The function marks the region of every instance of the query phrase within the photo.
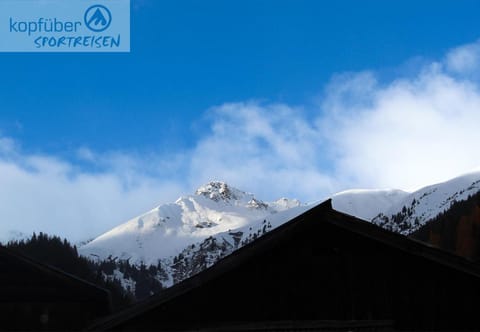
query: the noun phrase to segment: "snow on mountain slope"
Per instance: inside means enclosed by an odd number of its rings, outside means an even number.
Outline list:
[[[192,195],[179,198],[175,203],[162,205],[117,227],[79,248],[80,254],[107,262],[111,271],[105,274],[106,278],[116,278],[139,299],[155,292],[140,278],[134,279],[133,275],[140,276],[139,272],[148,273],[164,287],[169,287],[209,267],[222,258],[273,229],[312,208],[317,204],[302,205],[296,200],[283,199],[267,203],[257,199],[253,195],[231,187],[221,182],[213,182],[201,187]],[[450,207],[454,202],[463,200],[480,191],[480,172],[466,174],[446,182],[429,186],[412,193],[392,189],[384,190],[351,190],[332,195],[332,204],[334,209],[374,223],[389,230],[407,235],[413,232],[430,220]],[[132,264],[138,271],[133,273],[128,264]],[[148,269],[141,268],[140,264],[151,265]]]
[[[369,221],[380,213],[385,211],[402,201],[410,194],[402,190],[390,189],[369,190],[361,189],[359,190],[349,190],[338,193],[332,196],[332,205],[335,210]]]
[[[480,171],[476,171],[460,176],[445,182],[425,187],[408,195],[396,203],[386,210],[380,211],[378,215],[373,218],[372,222],[386,229],[406,235],[410,234],[418,229],[427,222],[446,210],[455,202],[467,199],[469,195],[472,195],[480,191]]]
[[[312,208],[315,204],[310,205],[299,205],[277,213],[271,214],[262,219],[254,221],[242,227],[213,235],[200,242],[194,243],[188,246],[175,257],[167,258],[162,260],[162,265],[166,269],[167,275],[171,277],[162,281],[165,286],[170,286],[198,273],[214,264],[219,260],[247,244],[255,240],[266,233]]]
[[[167,260],[177,255],[187,248],[219,233],[227,233],[233,230],[241,230],[265,219],[271,219],[272,225],[286,221],[292,218],[292,213],[284,213],[289,210],[296,211],[297,215],[309,209],[296,200],[281,199],[275,202],[266,203],[255,198],[253,194],[247,193],[231,187],[222,182],[212,182],[199,188],[194,195],[181,197],[175,203],[162,205],[103,234],[79,249],[80,254],[89,257],[95,257],[99,259],[116,258],[124,260],[128,260],[132,263],[157,264],[159,260]]]

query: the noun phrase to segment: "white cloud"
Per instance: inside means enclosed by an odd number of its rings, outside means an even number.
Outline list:
[[[453,72],[465,75],[469,75],[476,74],[478,75],[480,67],[480,41],[477,42],[460,46],[451,50],[447,54],[445,62],[448,69]]]
[[[192,154],[190,173],[191,182],[197,184],[213,179],[220,179],[254,192],[261,198],[273,199],[285,196],[317,197],[333,186],[333,182],[326,174],[322,174],[318,156],[322,152],[318,149],[321,143],[319,134],[306,119],[302,110],[282,105],[264,105],[252,102],[226,104],[213,110],[216,115],[211,134],[199,142]]]
[[[479,47],[477,43],[456,48],[448,53],[442,62],[426,64],[415,76],[378,83],[375,73],[369,71],[336,75],[325,90],[321,105],[315,111],[289,105],[255,102],[226,103],[209,111],[213,119],[205,135],[188,151],[179,151],[176,155],[138,154],[117,152],[99,153],[86,147],[79,148],[76,155],[81,164],[43,155],[33,155],[23,152],[14,140],[0,136],[0,235],[12,230],[28,232],[41,231],[68,237],[75,241],[96,235],[162,202],[171,202],[180,195],[193,192],[197,186],[214,179],[224,180],[239,188],[256,193],[259,198],[268,200],[286,196],[308,201],[320,200],[332,193],[353,187],[393,187],[407,190],[447,179],[479,166],[478,147],[480,140],[480,94],[477,76]],[[91,168],[81,168],[82,162]]]
[[[480,163],[475,151],[480,135],[478,128],[480,121],[480,94],[476,85],[471,82],[451,77],[436,65],[427,69],[416,77],[408,80],[395,81],[383,87],[377,87],[370,98],[368,107],[357,107],[353,104],[343,105],[341,98],[327,101],[343,111],[336,113],[335,118],[328,115],[320,120],[334,129],[328,139],[335,154],[334,162],[336,166],[334,177],[351,179],[353,185],[365,186],[396,187],[407,189],[412,189],[449,178],[477,167]]]
[[[308,201],[320,199],[333,192],[353,187],[390,187],[411,190],[436,182],[445,180],[478,167],[480,163],[477,153],[477,144],[480,140],[480,95],[478,83],[474,80],[472,62],[468,68],[464,63],[461,73],[451,71],[453,55],[461,50],[464,58],[477,58],[477,44],[458,48],[450,52],[445,61],[427,64],[411,77],[379,84],[373,72],[348,73],[335,76],[327,87],[315,119],[308,118],[303,110],[279,104],[243,103],[226,104],[215,109],[216,115],[211,134],[199,142],[193,154],[190,176],[196,177],[200,182],[213,178],[221,178],[269,198],[281,194],[295,196]]]
[[[6,137],[1,137],[0,135],[0,155],[10,154],[14,151],[16,146],[14,140],[11,139]]]
[[[162,201],[172,200],[185,190],[175,183],[146,176],[141,173],[129,174],[136,179],[134,184],[126,183],[125,178],[128,170],[108,170],[98,173],[79,172],[72,164],[52,157],[23,154],[17,150],[14,158],[3,157],[0,161],[0,202],[3,202],[0,211],[0,232],[2,241],[12,231],[28,233],[41,231],[67,237],[73,241],[80,241],[99,234],[138,214],[146,211]]]
[[[81,160],[88,162],[95,162],[97,158],[96,154],[90,149],[86,147],[82,147],[77,150],[77,157]]]

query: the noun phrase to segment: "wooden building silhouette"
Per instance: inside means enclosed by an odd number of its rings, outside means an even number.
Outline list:
[[[480,269],[469,261],[403,236],[386,231],[372,224],[333,210],[330,201],[326,201],[242,248],[201,273],[137,305],[97,322],[91,326],[90,330],[106,330],[213,331],[359,331],[402,330],[480,330]]]
[[[37,262],[16,252],[0,246],[0,330],[16,331],[37,330],[78,330],[83,329],[94,320],[112,313],[109,292],[96,286],[57,269]]]

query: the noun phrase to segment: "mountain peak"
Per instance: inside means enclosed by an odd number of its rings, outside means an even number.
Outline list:
[[[217,202],[222,201],[238,200],[246,194],[239,190],[229,186],[227,183],[219,181],[213,181],[198,188],[195,193],[197,195],[206,197]]]
[[[276,226],[307,210],[310,206],[301,206],[298,201],[285,199],[274,202],[266,203],[254,197],[252,193],[242,191],[231,186],[224,182],[212,181],[198,188],[194,194],[181,197],[174,203],[164,204],[126,222],[103,234],[81,247],[81,254],[85,256],[106,259],[111,256],[124,260],[129,259],[136,264],[142,262],[149,264],[157,264],[159,259],[164,259],[167,263],[186,248],[191,251],[200,248],[199,243],[213,236],[217,236],[218,244],[227,241],[230,245],[239,246],[238,238],[232,238],[231,232],[242,235],[245,244]]]

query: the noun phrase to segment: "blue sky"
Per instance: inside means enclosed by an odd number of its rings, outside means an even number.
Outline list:
[[[26,150],[66,153],[84,144],[102,152],[115,149],[132,150],[178,149],[191,146],[201,134],[195,126],[208,108],[227,102],[256,99],[307,105],[312,103],[335,73],[371,69],[389,71],[415,56],[437,58],[451,47],[475,40],[478,36],[478,15],[480,4],[476,1],[340,1],[327,3],[320,1],[134,1],[132,15],[132,53],[126,54],[1,54],[0,69],[4,78],[1,91],[2,107],[0,126],[2,133],[20,140]]]
[[[279,196],[294,196],[306,201],[319,200],[334,192],[356,186],[413,188],[443,179],[476,166],[469,149],[462,150],[457,165],[447,164],[432,175],[421,156],[405,146],[419,146],[432,151],[427,157],[436,160],[440,155],[461,152],[445,143],[442,148],[436,148],[444,123],[456,133],[454,142],[461,144],[477,137],[463,134],[462,124],[476,121],[478,47],[480,2],[476,1],[252,1],[188,1],[132,0],[131,31],[131,54],[0,54],[0,150],[1,154],[0,197],[4,202],[3,219],[14,220],[17,210],[27,211],[32,205],[38,213],[28,212],[22,231],[44,226],[42,219],[53,218],[48,231],[81,237],[94,235],[159,203],[170,201],[210,179],[225,180],[242,189],[258,193],[260,198],[273,199]],[[398,176],[397,155],[410,159],[412,164],[402,165],[409,175]],[[72,227],[66,219],[78,224],[83,220],[92,220],[90,226]],[[368,152],[353,143],[359,141],[370,142]],[[455,118],[459,123],[450,122],[451,112],[464,115]],[[432,142],[417,133],[430,131]],[[373,166],[390,159],[381,171]],[[392,147],[377,146],[377,142],[390,142]],[[28,206],[25,197],[38,202]],[[367,131],[379,136],[362,136]],[[57,215],[51,216],[52,209],[58,209]],[[452,105],[447,111],[440,105]],[[396,148],[400,154],[388,154]]]

